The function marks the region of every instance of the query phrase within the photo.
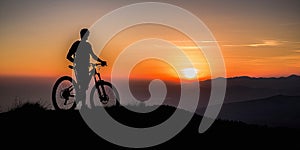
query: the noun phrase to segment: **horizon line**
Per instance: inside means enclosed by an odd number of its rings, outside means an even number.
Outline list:
[[[221,77],[211,78],[210,77],[202,79],[202,80],[200,78],[196,79],[181,79],[181,80],[185,82],[185,81],[190,82],[197,81],[195,80],[202,81],[204,81],[213,80],[225,78],[227,79],[242,78],[246,78],[261,79],[266,78],[264,79],[271,78],[287,78],[293,76],[295,76],[300,77],[300,74],[292,73],[288,75],[269,76],[259,76],[241,75],[225,77]],[[16,75],[0,74],[0,78],[59,78],[68,74],[56,75],[45,75],[47,76],[41,75]],[[156,80],[153,78],[142,78],[138,77],[140,78],[132,78],[130,79],[141,80]],[[180,78],[173,79],[175,78],[168,78],[170,79],[163,77],[165,78],[156,78],[159,79],[172,81],[179,80]],[[106,79],[111,77],[103,76],[102,77]],[[125,80],[124,78],[120,78],[118,79]],[[70,75],[68,75],[68,76],[72,76]]]

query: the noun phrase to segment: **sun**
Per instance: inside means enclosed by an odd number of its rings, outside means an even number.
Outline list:
[[[197,77],[198,71],[197,69],[193,68],[186,68],[180,71],[182,72],[182,73],[185,78],[190,79],[195,79]]]

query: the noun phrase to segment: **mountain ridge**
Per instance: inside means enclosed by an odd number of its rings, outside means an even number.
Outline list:
[[[292,74],[287,76],[273,77],[259,77],[243,76],[237,76],[225,78],[226,77],[216,77],[218,78],[203,80],[206,81],[220,79],[279,79],[294,78],[300,78],[300,75],[294,74]]]

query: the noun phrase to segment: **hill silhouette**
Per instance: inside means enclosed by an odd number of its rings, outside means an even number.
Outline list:
[[[10,148],[22,147],[23,148],[66,148],[77,148],[81,147],[88,148],[92,147],[102,149],[128,149],[110,143],[96,135],[86,124],[82,118],[78,110],[70,111],[61,111],[47,110],[37,104],[27,104],[7,112],[0,114],[1,124],[1,140],[2,146],[6,145]],[[181,148],[198,149],[204,147],[240,148],[247,147],[276,147],[280,146],[289,147],[299,147],[297,136],[300,132],[299,130],[284,128],[272,128],[264,126],[250,125],[242,122],[218,120],[203,134],[198,134],[198,128],[202,117],[198,115],[194,114],[193,118],[187,126],[177,135],[172,139],[164,143],[147,149],[154,149]],[[169,106],[161,106],[156,110],[147,114],[130,113],[123,108],[113,107],[108,109],[109,114],[117,120],[129,126],[141,127],[145,127],[158,124],[168,118],[174,112],[176,108]],[[183,110],[179,110],[183,113],[191,113]]]

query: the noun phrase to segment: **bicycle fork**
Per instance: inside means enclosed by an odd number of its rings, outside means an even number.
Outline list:
[[[95,73],[97,74],[94,76],[95,83],[99,98],[100,98],[100,102],[103,104],[107,104],[108,102],[108,97],[104,88],[104,86],[103,82],[104,82],[101,78],[99,73]],[[98,80],[99,79],[97,82],[96,76],[98,76]],[[101,91],[99,87],[99,85],[101,87]]]

